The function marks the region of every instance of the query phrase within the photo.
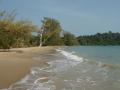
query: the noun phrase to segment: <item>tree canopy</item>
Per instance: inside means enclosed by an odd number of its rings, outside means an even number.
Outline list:
[[[72,33],[68,32],[64,32],[63,36],[64,34],[63,39],[65,45],[68,46],[78,45],[78,42],[76,38]]]
[[[1,12],[0,17],[1,15],[0,20],[0,48],[4,48],[19,47],[27,46],[29,45],[29,41],[32,30],[35,30],[35,24],[34,26],[31,22],[27,21],[20,20],[18,21],[14,21],[14,17],[15,18],[13,14],[13,17],[11,13],[9,16],[8,12],[6,16],[6,12]]]
[[[62,42],[60,34],[61,34],[62,28],[58,20],[51,18],[45,17],[42,21],[42,28],[44,28],[43,35],[43,44],[46,45],[61,45]]]

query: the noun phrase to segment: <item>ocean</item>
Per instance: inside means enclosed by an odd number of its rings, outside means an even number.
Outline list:
[[[20,81],[12,85],[7,89],[3,89],[6,90],[120,90],[120,46],[72,46],[70,47],[63,47],[56,49],[56,52],[54,53],[49,54],[45,55],[40,55],[36,57],[34,57],[35,60],[39,60],[41,58],[48,60],[48,65],[43,66],[42,68],[38,66],[36,66],[31,69],[31,73],[24,78]]]

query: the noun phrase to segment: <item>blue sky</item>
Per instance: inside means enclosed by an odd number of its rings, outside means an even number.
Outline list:
[[[43,17],[51,17],[56,19],[60,21],[61,25],[64,30],[69,31],[77,35],[96,34],[94,33],[101,32],[106,32],[110,30],[114,32],[120,32],[120,0],[0,0],[0,9],[3,9],[9,11],[9,12],[13,10],[14,9],[16,9],[17,15],[18,13],[17,18],[24,19],[32,20],[34,23],[40,26],[41,24],[41,19],[43,19]]]

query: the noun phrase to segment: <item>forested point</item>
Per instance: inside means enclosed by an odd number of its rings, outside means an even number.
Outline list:
[[[16,14],[14,11],[9,13],[5,11],[0,11],[0,49],[7,49],[14,48],[25,47],[42,46],[61,46],[67,45],[65,46],[82,45],[120,45],[120,33],[114,33],[110,31],[105,33],[98,33],[94,35],[88,35],[76,37],[75,35],[67,31],[63,30],[59,21],[55,19],[47,17],[45,17],[41,20],[42,24],[41,26],[34,25],[32,21],[20,20],[16,20]]]
[[[114,33],[110,31],[109,32],[103,33],[98,33],[94,35],[89,35],[81,36],[77,37],[78,41],[80,45],[120,45],[120,33],[119,32],[115,33]]]

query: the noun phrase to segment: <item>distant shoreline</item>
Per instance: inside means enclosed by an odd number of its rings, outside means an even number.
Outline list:
[[[44,54],[49,53],[55,50],[55,48],[58,48],[55,46],[56,47],[50,46],[46,47],[38,47],[22,48],[16,48],[10,49],[10,52],[0,52],[0,89],[5,88],[7,88],[12,84],[18,81],[28,74],[30,71],[31,67],[33,67],[35,65],[40,64],[38,65],[46,64],[46,61],[42,60],[38,61],[34,60],[33,57],[38,54]]]

